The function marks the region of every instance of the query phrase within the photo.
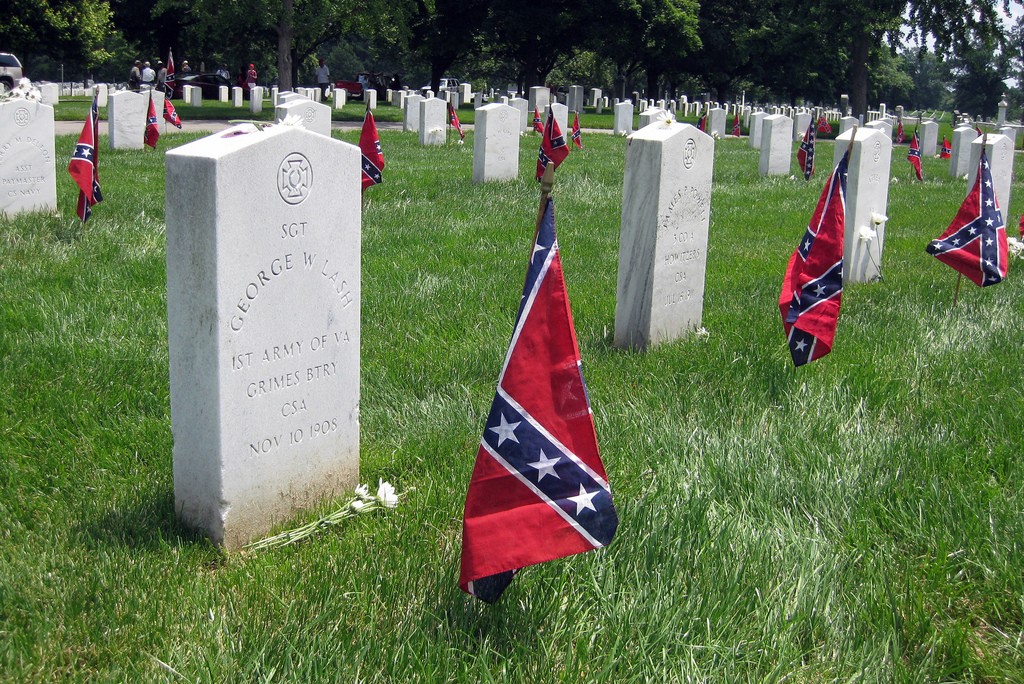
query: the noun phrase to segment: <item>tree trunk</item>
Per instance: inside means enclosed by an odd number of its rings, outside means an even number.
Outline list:
[[[278,85],[280,92],[293,90],[294,82],[294,68],[292,56],[294,7],[293,0],[283,0],[281,16],[277,29],[278,36],[277,57]]]
[[[866,32],[861,32],[854,37],[850,73],[851,78],[850,91],[850,99],[852,115],[856,117],[867,114],[868,62],[871,42],[870,37]]]
[[[646,70],[647,79],[647,89],[646,96],[650,99],[658,99],[659,97],[658,84],[661,73],[650,65]]]

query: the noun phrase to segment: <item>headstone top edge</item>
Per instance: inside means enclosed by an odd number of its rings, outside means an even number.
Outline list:
[[[664,141],[681,134],[689,134],[695,137],[701,137],[710,141],[714,139],[691,124],[667,120],[660,120],[637,130],[628,136],[627,140],[645,140]]]
[[[220,132],[209,135],[166,152],[166,156],[181,157],[193,157],[217,159],[245,149],[264,141],[273,139],[284,135],[315,136],[312,140],[318,146],[326,143],[345,147],[352,146],[348,143],[310,131],[302,127],[278,124],[266,126],[261,130],[251,123],[242,123]]]

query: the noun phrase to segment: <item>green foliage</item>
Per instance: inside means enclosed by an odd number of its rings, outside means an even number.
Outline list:
[[[497,606],[484,606],[456,589],[463,497],[517,306],[536,209],[535,136],[522,144],[518,180],[472,185],[472,132],[465,146],[420,147],[412,134],[382,130],[386,182],[367,191],[363,216],[361,465],[364,481],[386,478],[408,495],[388,516],[366,516],[303,545],[255,554],[223,554],[175,521],[172,477],[165,291],[164,152],[196,136],[164,135],[156,152],[110,150],[101,138],[104,200],[84,227],[73,216],[75,193],[68,173],[58,173],[59,216],[0,217],[0,516],[0,681],[617,682],[1023,681],[1024,465],[1021,460],[1019,322],[1024,314],[1024,283],[1015,261],[1005,283],[982,290],[967,283],[951,309],[955,274],[923,251],[951,219],[966,189],[938,159],[924,159],[925,183],[911,182],[904,145],[894,149],[882,282],[847,286],[834,352],[798,371],[791,368],[776,305],[783,267],[803,232],[824,181],[825,163],[812,181],[757,175],[757,151],[729,138],[716,143],[703,325],[708,332],[637,354],[612,348],[625,140],[591,134],[560,168],[555,191],[560,247],[600,443],[622,523],[609,548],[525,569]],[[69,159],[75,136],[58,138],[57,160]],[[1009,212],[1015,219],[1024,207],[1018,182]],[[288,525],[317,520],[329,504]],[[830,143],[819,143],[819,160],[832,159]]]
[[[3,51],[17,53],[30,75],[35,57],[42,56],[69,61],[69,67],[87,70],[107,60],[111,55],[104,49],[106,36],[112,29],[111,21],[112,13],[108,0],[75,0],[68,2],[54,2],[50,0],[12,0],[5,10],[0,25],[0,45]]]

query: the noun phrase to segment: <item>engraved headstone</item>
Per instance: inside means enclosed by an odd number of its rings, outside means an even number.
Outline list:
[[[419,117],[420,121],[419,134],[419,141],[421,145],[444,145],[446,141],[447,109],[446,103],[438,98],[429,98],[419,102]]]
[[[633,131],[633,126],[634,106],[629,100],[617,102],[614,106],[613,135],[630,135]]]
[[[186,203],[167,197],[167,304],[175,511],[187,525],[203,530],[214,542],[233,550],[266,533],[276,522],[356,485],[359,473],[360,291],[360,151],[354,146],[290,126],[274,126],[260,131],[248,123],[166,152],[166,181]]]
[[[473,182],[478,183],[499,180],[513,179],[517,177],[519,165],[519,146],[521,127],[519,119],[520,113],[517,109],[508,105],[493,103],[477,109],[475,122],[474,139]]]
[[[630,137],[626,152],[617,290],[614,343],[618,347],[643,349],[651,345],[681,337],[700,326],[702,317],[714,150],[714,139],[690,125],[664,122],[641,129]]]
[[[708,132],[713,135],[717,134],[719,138],[725,137],[726,119],[726,110],[721,107],[712,107],[709,112],[709,118]]]
[[[784,115],[776,114],[765,117],[762,121],[761,143],[759,163],[759,174],[764,175],[789,175],[793,153],[793,120]]]
[[[951,177],[960,177],[968,174],[971,160],[970,144],[978,135],[974,127],[967,125],[961,125],[953,130],[951,144],[950,172]]]
[[[550,105],[551,112],[558,125],[559,129],[568,141],[569,108],[567,105],[559,103],[554,103]]]
[[[970,164],[968,172],[967,191],[972,189],[977,173],[981,153],[983,146],[989,162],[996,199],[1005,225],[1009,226],[1008,221],[1013,172],[1014,150],[1013,144],[1008,137],[998,134],[988,134],[987,137],[979,136],[970,143]]]
[[[56,191],[54,110],[51,106],[35,101],[17,99],[0,103],[0,216],[10,217],[23,212],[46,211],[57,211]]]
[[[550,104],[550,89],[544,86],[535,86],[530,88],[529,93],[529,108],[531,112],[535,109],[543,113]]]
[[[643,128],[653,123],[661,121],[670,118],[669,112],[663,109],[656,107],[648,108],[639,114],[639,128]]]
[[[837,137],[835,147],[835,161],[839,160],[852,143],[847,179],[844,244],[843,279],[848,282],[870,282],[880,277],[885,233],[885,225],[892,153],[892,140],[882,131],[864,127],[857,129],[854,141],[852,129]]]
[[[108,96],[108,125],[109,145],[111,149],[141,149],[144,144],[144,132],[146,123],[148,103],[148,93],[145,95],[129,91],[119,91]]]
[[[406,132],[419,132],[420,128],[420,104],[425,98],[416,94],[406,96],[405,101],[403,123],[403,130]]]
[[[329,137],[331,133],[331,107],[311,100],[299,99],[279,104],[275,109],[275,121],[280,122],[291,116],[297,116],[299,125],[313,132]]]
[[[250,90],[250,113],[262,113],[263,96],[263,88],[260,86],[253,86]]]

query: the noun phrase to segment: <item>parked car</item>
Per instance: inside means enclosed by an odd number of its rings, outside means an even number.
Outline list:
[[[177,73],[174,83],[172,99],[180,99],[182,95],[182,86],[187,85],[201,88],[200,89],[204,99],[218,99],[221,86],[226,86],[230,89],[238,84],[215,73]],[[248,88],[243,87],[243,96],[248,98]]]
[[[9,53],[0,53],[0,93],[5,93],[12,89],[20,80],[24,76],[22,66],[17,57]]]
[[[362,100],[364,97],[364,89],[369,88],[377,90],[379,97],[383,96],[385,89],[390,85],[382,72],[359,72],[355,81],[345,80],[337,80],[334,84],[334,89],[343,89],[347,91],[349,99],[357,99]]]
[[[450,77],[442,77],[439,82],[439,87],[438,92],[443,92],[448,91],[453,92],[457,92],[461,83],[458,79]],[[420,88],[421,92],[425,92],[432,89],[432,85],[428,84]]]

